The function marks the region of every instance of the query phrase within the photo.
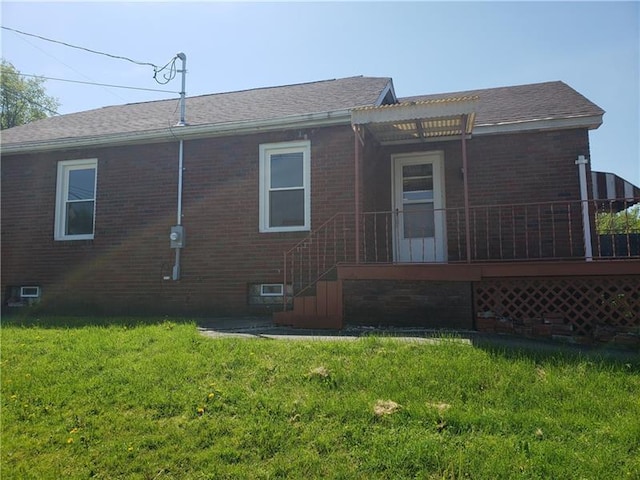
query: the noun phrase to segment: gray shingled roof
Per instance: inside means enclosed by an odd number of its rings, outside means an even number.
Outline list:
[[[603,115],[604,111],[572,88],[560,81],[542,83],[474,90],[399,98],[399,101],[420,101],[463,96],[479,96],[476,112],[475,126],[493,125],[522,122],[546,119],[554,119],[584,117]]]
[[[374,105],[390,83],[391,78],[351,77],[310,83],[256,89],[191,97],[186,100],[186,121],[190,126],[219,124],[232,122],[265,120],[290,116],[345,110],[358,106]],[[123,133],[148,132],[168,129],[176,124],[179,118],[178,99],[111,106],[98,109],[52,117],[2,131],[2,145],[49,141],[58,139],[116,135]]]
[[[360,106],[375,105],[391,83],[391,78],[363,77],[350,78],[191,97],[186,102],[186,121],[191,126],[219,125],[247,121],[266,121],[274,119],[348,110]],[[22,147],[54,141],[108,137],[116,135],[166,131],[177,123],[179,112],[177,99],[106,107],[49,118],[3,131],[2,144],[3,148]],[[400,98],[399,101],[416,101],[458,96],[478,95],[479,99],[476,114],[476,126],[505,124],[539,120],[598,116],[604,113],[602,109],[564,83],[557,81],[535,84]]]

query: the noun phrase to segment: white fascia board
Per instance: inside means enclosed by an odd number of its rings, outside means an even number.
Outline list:
[[[530,131],[549,130],[576,128],[580,128],[597,129],[602,123],[602,115],[596,115],[594,116],[589,116],[553,119],[541,119],[517,122],[480,125],[476,124],[473,129],[473,135],[480,135],[504,133],[514,133]]]
[[[37,152],[88,147],[97,147],[118,146],[131,144],[154,143],[210,137],[240,135],[292,128],[304,128],[340,125],[351,125],[351,110],[345,109],[336,111],[298,115],[264,120],[254,120],[216,124],[176,126],[164,129],[141,132],[131,132],[101,136],[55,139],[55,140],[22,144],[15,144],[3,145],[0,150],[2,154],[12,154]]]
[[[469,139],[473,136],[478,136],[496,134],[515,133],[550,130],[558,130],[576,128],[580,128],[597,129],[602,123],[602,115],[590,116],[556,119],[544,119],[529,121],[496,124],[474,125],[472,135],[465,138]],[[382,142],[382,145],[396,145],[458,140],[462,139],[458,135],[446,137],[435,137],[423,139],[413,139],[394,141],[388,141]]]

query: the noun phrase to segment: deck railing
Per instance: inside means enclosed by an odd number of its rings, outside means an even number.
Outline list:
[[[414,223],[415,211],[402,211],[364,212],[357,219],[353,213],[339,213],[335,215],[284,254],[284,282],[292,285],[295,296],[313,287],[318,280],[330,276],[336,265],[342,263],[460,263],[584,259],[586,251],[582,220],[583,201],[569,201],[475,206],[469,209],[469,239],[466,238],[466,221],[464,208],[430,209],[427,214],[434,220],[427,225]],[[638,227],[637,213],[627,208],[640,200],[621,199],[609,201],[588,201],[593,258],[640,258],[640,231]],[[356,225],[359,230],[358,258],[356,258]],[[604,229],[603,215],[607,221],[611,217],[611,229]],[[437,243],[432,235],[439,231],[441,238]],[[413,238],[401,247],[403,237]]]

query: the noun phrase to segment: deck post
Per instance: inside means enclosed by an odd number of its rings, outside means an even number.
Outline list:
[[[287,252],[285,252],[284,255],[284,260],[283,281],[283,311],[287,311],[287,303],[288,299],[287,290],[287,280],[288,282],[287,273],[288,268],[287,263]]]
[[[463,174],[464,196],[465,221],[466,251],[467,263],[471,263],[470,214],[468,180],[468,167],[466,143],[467,115],[464,113],[461,117],[461,144],[462,154]]]
[[[585,253],[585,261],[592,261],[593,259],[591,236],[591,228],[589,212],[586,166],[588,162],[587,158],[583,155],[579,155],[577,160],[575,162],[579,169],[580,188],[583,226],[583,230]]]
[[[360,167],[361,147],[362,139],[358,130],[358,126],[353,126],[354,133],[355,153],[354,166],[355,170],[354,174],[355,178],[355,184],[354,193],[355,197],[354,202],[354,217],[355,239],[355,262],[356,264],[360,263],[360,230],[359,226],[360,214]]]

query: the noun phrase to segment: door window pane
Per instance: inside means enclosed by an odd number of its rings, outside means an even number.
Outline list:
[[[407,165],[403,166],[403,201],[421,201],[433,199],[433,166],[430,164],[420,164],[416,165]]]
[[[434,196],[433,194],[433,190],[427,190],[429,191],[406,192],[403,193],[403,201],[408,202],[416,201],[433,200]]]
[[[433,204],[429,203],[422,203],[420,204],[404,204],[403,214],[404,238],[423,238],[434,237],[435,228],[434,223],[434,213]]]
[[[413,177],[411,178],[403,178],[403,192],[411,192],[433,190],[433,177]]]
[[[429,163],[430,164],[426,164],[404,165],[403,168],[403,177],[405,178],[410,177],[433,176],[433,165]]]

